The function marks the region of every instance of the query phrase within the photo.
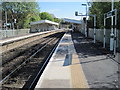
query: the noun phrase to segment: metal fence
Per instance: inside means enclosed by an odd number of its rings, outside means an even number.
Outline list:
[[[30,29],[19,29],[15,30],[0,30],[0,39],[11,37],[23,35],[25,35],[29,33]]]
[[[96,29],[96,40],[103,42],[104,34],[104,30],[102,29]],[[110,37],[111,29],[106,29],[106,43],[109,44],[110,44]],[[117,30],[117,50],[120,51],[120,30]],[[89,29],[89,37],[94,38],[94,29]],[[84,33],[86,32],[82,29],[81,28],[81,33],[85,34]]]

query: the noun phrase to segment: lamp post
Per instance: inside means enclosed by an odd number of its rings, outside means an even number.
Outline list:
[[[87,4],[83,4],[81,5],[86,6],[86,18],[85,29],[85,37],[87,37]]]
[[[87,16],[87,4],[83,4],[81,5],[86,6],[86,18]]]
[[[88,16],[90,16],[94,17],[94,43],[96,43],[96,15],[87,15]],[[86,15],[79,15],[77,11],[75,12],[75,16],[86,16]]]
[[[8,20],[7,19],[8,16],[7,13],[9,6],[6,6],[5,11],[5,21],[6,25],[5,23],[6,29],[6,37],[8,37],[7,30],[8,30],[7,25],[8,21],[7,23]]]
[[[80,13],[78,13],[82,15],[84,14]],[[81,15],[81,19],[82,21],[82,17]]]
[[[7,36],[7,10],[5,10],[5,21],[6,31],[5,29],[6,33],[6,38]]]
[[[113,52],[114,48],[114,39],[113,26],[113,16],[111,16],[111,23],[112,27],[111,28],[110,41],[110,51]],[[111,11],[113,11],[114,7],[114,0],[112,0],[111,5]]]

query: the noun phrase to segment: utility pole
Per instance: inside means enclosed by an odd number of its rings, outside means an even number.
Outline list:
[[[5,13],[6,23],[6,38],[7,36],[7,11],[5,9]]]
[[[87,37],[87,15],[88,17],[87,12],[87,4],[83,4],[81,5],[86,6],[86,18],[85,29],[85,37]]]

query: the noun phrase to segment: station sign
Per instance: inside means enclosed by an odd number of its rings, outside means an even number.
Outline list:
[[[76,10],[75,15],[76,16],[78,16],[78,12]]]
[[[113,11],[111,11],[105,14],[105,18],[108,18],[115,15],[115,10]]]
[[[8,24],[4,23],[4,27],[9,26],[11,26],[11,23],[6,23]]]

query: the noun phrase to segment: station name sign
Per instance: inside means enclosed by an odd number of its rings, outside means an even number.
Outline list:
[[[112,16],[115,16],[115,11],[117,10],[112,10],[114,11],[111,11],[105,14],[105,18],[108,18]]]

